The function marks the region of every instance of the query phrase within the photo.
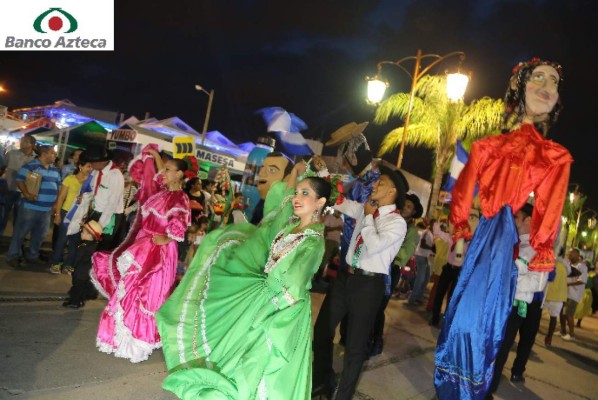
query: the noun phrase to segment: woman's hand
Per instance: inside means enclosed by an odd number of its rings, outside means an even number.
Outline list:
[[[294,169],[296,172],[298,177],[299,176],[306,172],[306,163],[302,161],[300,161],[295,164]]]
[[[174,239],[169,238],[168,236],[162,235],[154,235],[152,238],[152,242],[158,246],[165,245],[171,242]]]
[[[61,215],[60,213],[56,213],[55,215],[54,213],[54,224],[56,225],[60,225],[61,221]]]

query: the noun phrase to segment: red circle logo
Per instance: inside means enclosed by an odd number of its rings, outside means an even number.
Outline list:
[[[63,27],[63,23],[62,18],[61,18],[57,16],[54,16],[49,19],[48,24],[49,28],[54,31],[58,31]]]

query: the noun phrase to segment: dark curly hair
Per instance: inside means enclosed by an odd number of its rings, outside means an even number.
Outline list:
[[[563,80],[563,67],[558,63],[537,58],[532,58],[531,60],[519,63],[513,68],[513,72],[504,98],[505,108],[503,115],[503,127],[504,131],[508,131],[516,124],[520,123],[525,115],[525,86],[531,76],[535,68],[541,65],[547,65],[553,67],[559,75],[558,86],[560,90]],[[556,121],[563,108],[560,95],[558,101],[548,115],[548,119],[535,124],[537,129],[542,132],[545,136],[549,129]]]
[[[560,64],[550,61],[535,58],[526,62],[521,62],[513,68],[513,74],[510,79],[508,88],[504,98],[505,109],[503,113],[503,127],[506,131],[510,130],[512,126],[521,122],[525,114],[525,92],[526,84],[529,80],[535,68],[541,65],[547,65],[553,67],[559,75],[558,86],[560,90],[563,80],[563,70]],[[541,131],[545,137],[548,130],[557,120],[559,115],[563,108],[560,97],[550,113],[547,120],[535,124],[537,129]]]

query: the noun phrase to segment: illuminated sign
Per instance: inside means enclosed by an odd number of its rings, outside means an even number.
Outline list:
[[[196,157],[198,160],[205,161],[216,164],[227,166],[229,169],[233,169],[239,171],[243,171],[245,167],[244,163],[238,161],[232,157],[212,152],[207,149],[203,148],[199,148],[196,153]]]
[[[183,158],[188,155],[191,156],[195,154],[195,145],[194,138],[186,136],[179,136],[173,138],[173,158]]]
[[[134,142],[136,137],[137,133],[135,130],[123,129],[117,129],[109,133],[107,139],[110,140],[129,142]]]

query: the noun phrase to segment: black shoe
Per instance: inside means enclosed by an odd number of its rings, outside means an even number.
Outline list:
[[[324,384],[320,384],[312,389],[311,396],[312,399],[325,399],[327,400],[332,399],[333,393],[334,393],[334,389],[329,386]]]
[[[81,308],[86,304],[82,301],[74,301],[68,300],[64,302],[63,302],[62,306],[66,308],[77,309]]]
[[[375,339],[372,344],[370,348],[369,357],[373,357],[378,355],[382,353],[383,347],[383,340],[381,339]]]
[[[525,377],[524,379],[523,375],[512,374],[510,380],[511,382],[518,383],[524,383],[525,381]]]
[[[99,293],[97,290],[96,291],[90,292],[86,294],[85,299],[88,300],[94,300],[98,299]]]
[[[14,259],[7,260],[7,264],[14,268],[18,268],[20,265],[20,261],[18,257],[16,258],[12,258]]]

